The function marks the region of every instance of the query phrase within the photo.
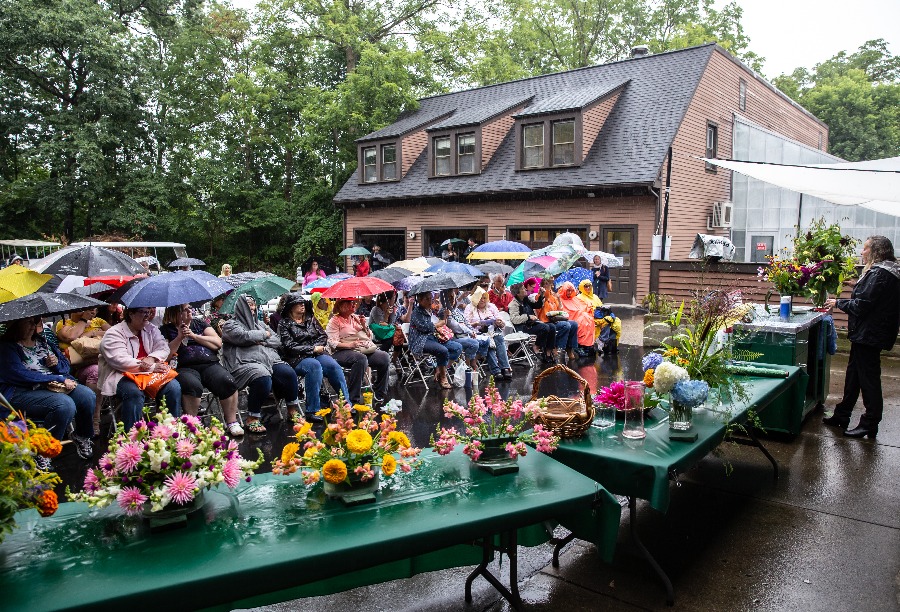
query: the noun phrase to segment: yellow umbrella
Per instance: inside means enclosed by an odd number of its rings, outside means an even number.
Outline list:
[[[51,279],[53,275],[45,274],[41,274],[19,265],[12,265],[0,270],[0,303],[6,302],[35,293],[38,289]]]

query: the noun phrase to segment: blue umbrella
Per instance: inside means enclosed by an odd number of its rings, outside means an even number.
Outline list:
[[[441,263],[433,265],[427,268],[424,272],[443,273],[450,273],[454,272],[466,274],[476,277],[485,276],[485,273],[476,267],[468,264],[457,262],[441,262]]]
[[[195,270],[162,274],[148,278],[136,284],[121,297],[121,302],[128,308],[152,307],[167,307],[182,304],[210,300],[233,289],[229,283],[204,271]]]
[[[322,289],[330,287],[341,281],[352,277],[352,275],[345,273],[336,273],[313,281],[303,287],[308,291],[318,288]]]
[[[555,282],[555,288],[559,288],[564,282],[571,282],[576,287],[584,280],[592,280],[592,272],[587,269],[579,267],[573,267],[558,276]]]
[[[399,280],[391,284],[400,291],[409,292],[414,287],[426,279],[425,277],[418,275],[413,275]]]

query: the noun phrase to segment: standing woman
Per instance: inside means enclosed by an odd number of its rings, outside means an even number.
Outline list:
[[[883,236],[872,236],[866,240],[862,249],[863,273],[853,289],[850,299],[829,299],[825,307],[837,307],[849,315],[848,335],[851,345],[842,400],[835,407],[833,415],[822,420],[825,424],[845,428],[849,427],[851,415],[861,391],[865,410],[856,428],[846,430],[843,435],[855,438],[876,437],[883,412],[880,353],[893,347],[900,329],[900,270],[891,241]]]
[[[353,404],[362,404],[362,385],[367,367],[371,367],[375,375],[373,389],[376,401],[380,403],[386,400],[388,395],[390,355],[378,349],[373,340],[371,331],[367,326],[364,318],[354,313],[355,305],[354,300],[338,299],[334,306],[334,313],[327,326],[328,345],[334,358],[342,367],[351,369],[347,385],[349,389],[349,401]]]
[[[254,434],[265,433],[266,429],[261,420],[263,404],[272,391],[285,401],[292,420],[299,420],[298,380],[295,371],[279,357],[278,350],[281,346],[278,336],[264,323],[258,320],[256,301],[246,293],[236,300],[234,317],[223,324],[222,329],[224,366],[230,372],[239,388],[248,387],[248,412],[247,429]]]
[[[437,364],[435,379],[443,389],[448,389],[452,388],[447,371],[448,364],[458,358],[462,352],[462,346],[454,340],[448,340],[441,342],[436,336],[438,329],[447,326],[446,313],[444,319],[437,319],[436,323],[432,318],[432,293],[427,291],[416,295],[416,304],[412,309],[410,317],[409,338],[410,352],[414,355],[430,354],[435,357]]]
[[[591,268],[593,275],[592,279],[593,291],[601,300],[606,300],[608,293],[608,285],[610,280],[609,267],[602,263],[602,258],[598,255],[593,256],[593,264]]]
[[[187,414],[197,416],[205,387],[221,402],[226,430],[234,437],[242,436],[244,432],[237,419],[238,401],[238,387],[233,377],[219,362],[218,353],[222,346],[222,340],[216,331],[202,320],[193,318],[190,303],[166,308],[160,332],[169,342],[170,352],[178,357],[178,377],[182,390],[182,399],[183,409]]]
[[[368,276],[371,270],[367,255],[362,255],[359,262],[355,265],[354,269],[354,273],[356,277],[363,277]]]
[[[305,406],[306,420],[312,422],[321,422],[322,418],[314,414],[321,408],[320,394],[323,377],[327,378],[333,388],[340,391],[344,401],[348,401],[350,394],[342,368],[328,353],[327,344],[327,335],[311,312],[312,304],[308,296],[290,292],[285,300],[278,329],[283,356],[299,377],[303,377],[306,395]]]

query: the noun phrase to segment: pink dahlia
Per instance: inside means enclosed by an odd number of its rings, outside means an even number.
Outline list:
[[[176,453],[179,458],[184,459],[189,459],[193,453],[196,447],[194,443],[187,439],[182,439],[177,442],[176,447]]]
[[[625,406],[624,382],[612,382],[609,386],[601,388],[594,398],[597,402],[611,406],[619,410],[624,410]]]
[[[239,461],[233,458],[226,461],[222,471],[225,484],[230,488],[235,488],[239,483],[241,475],[241,471]]]
[[[141,492],[137,487],[123,487],[117,495],[117,501],[120,507],[129,515],[136,515],[141,513],[144,503],[148,501],[148,497]]]
[[[98,477],[93,469],[89,469],[86,475],[83,488],[90,493],[94,493],[100,489],[100,482]]]
[[[143,447],[138,443],[129,443],[119,448],[115,457],[115,468],[122,473],[129,473],[135,470],[139,464],[143,453]]]
[[[158,424],[153,430],[151,437],[157,439],[167,440],[171,438],[175,432],[172,428],[165,424]]]
[[[178,504],[183,505],[193,500],[195,493],[195,489],[196,481],[193,475],[179,471],[174,474],[167,477],[164,484],[170,497]]]

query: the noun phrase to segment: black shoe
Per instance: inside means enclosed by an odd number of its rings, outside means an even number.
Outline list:
[[[314,424],[323,423],[324,421],[323,417],[317,415],[313,412],[307,412],[303,414],[306,421]]]
[[[511,369],[506,369],[501,372],[502,379],[508,381],[514,380],[513,379],[513,374]]]
[[[867,436],[871,439],[875,438],[877,434],[877,427],[869,427],[861,423],[854,429],[849,429],[844,432],[844,436],[854,438],[862,438]]]
[[[846,429],[849,425],[849,418],[845,419],[837,416],[836,414],[832,416],[823,418],[822,422],[827,425],[837,427],[842,429]]]

